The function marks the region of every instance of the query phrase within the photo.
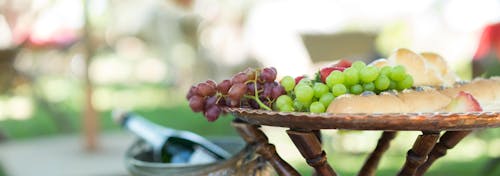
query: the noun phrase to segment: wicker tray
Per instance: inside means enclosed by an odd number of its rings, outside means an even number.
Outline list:
[[[455,131],[485,128],[500,127],[500,112],[481,112],[459,113],[399,113],[377,114],[341,114],[323,113],[319,114],[295,112],[290,113],[286,112],[281,112],[240,108],[226,108],[224,111],[231,113],[239,119],[251,124],[258,125],[274,126],[283,127],[312,130],[323,129],[338,129],[361,130],[407,131]]]

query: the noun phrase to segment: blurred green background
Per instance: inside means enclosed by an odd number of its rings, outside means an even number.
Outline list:
[[[19,175],[15,165],[30,165],[28,157],[23,163],[14,163],[5,153],[37,150],[42,153],[44,149],[36,147],[38,141],[61,137],[80,140],[75,153],[90,156],[106,151],[109,134],[127,135],[111,119],[110,112],[116,108],[131,110],[159,124],[173,128],[193,131],[204,136],[238,136],[230,125],[231,116],[226,116],[213,123],[208,122],[200,115],[190,111],[184,97],[190,85],[209,79],[219,81],[247,67],[274,66],[278,69],[278,76],[311,74],[321,66],[342,58],[367,61],[387,57],[395,48],[406,47],[418,52],[429,51],[440,53],[459,76],[466,80],[472,78],[471,63],[484,27],[500,21],[500,0],[476,1],[440,1],[434,0],[413,2],[389,0],[375,1],[275,1],[157,0],[87,0],[0,0],[0,152],[0,175]],[[491,159],[500,157],[500,128],[476,131],[431,168],[429,175],[479,175]],[[334,168],[344,175],[355,175],[367,154],[374,146],[379,136],[377,132],[348,132],[344,135],[334,130],[325,132],[325,145]],[[380,165],[380,175],[393,175],[401,168],[406,153],[417,133],[401,133]],[[282,131],[266,129],[281,154],[307,176],[311,171],[295,150],[288,154],[286,148],[292,145],[287,137],[278,137]],[[101,159],[123,165],[119,173],[125,174],[122,154]],[[500,164],[496,164],[496,170],[489,175],[500,175]],[[62,165],[46,162],[46,168],[60,167]],[[16,146],[34,146],[25,150],[15,151]],[[63,141],[54,145],[63,147],[67,144]],[[125,148],[129,145],[128,141],[119,144]]]

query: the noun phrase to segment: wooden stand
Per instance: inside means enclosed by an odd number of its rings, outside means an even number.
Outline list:
[[[439,158],[445,155],[446,155],[448,149],[450,149],[457,145],[461,140],[469,134],[472,132],[470,131],[448,131],[443,134],[439,140],[439,144],[438,142],[433,148],[428,157],[427,161],[420,166],[417,171],[416,175],[423,175],[433,163],[435,161]]]
[[[279,175],[301,175],[277,154],[274,145],[270,144],[265,134],[259,129],[260,125],[288,127],[287,133],[309,166],[314,169],[315,175],[328,176],[336,176],[337,174],[329,164],[321,143],[321,129],[379,130],[384,130],[373,152],[368,156],[358,175],[363,176],[374,176],[378,165],[383,155],[388,149],[392,140],[396,137],[397,131],[422,131],[423,134],[418,136],[411,149],[407,152],[406,161],[397,175],[404,176],[423,175],[437,159],[446,155],[447,150],[455,146],[474,129],[500,127],[500,113],[476,113],[466,114],[462,113],[450,114],[413,114],[381,115],[377,114],[357,115],[350,115],[334,114],[327,116],[323,114],[285,113],[270,111],[239,109],[227,109],[226,111],[231,112],[236,116],[233,125],[246,142],[257,146],[257,152],[272,165]],[[441,136],[440,131],[447,131]]]
[[[280,176],[298,176],[300,175],[296,170],[280,157],[277,153],[274,145],[269,143],[266,135],[261,131],[257,125],[251,125],[237,120],[233,121],[232,126],[235,127],[238,132],[248,144],[255,144],[257,147],[256,152],[269,162]]]
[[[333,169],[330,166],[327,161],[326,154],[322,149],[321,143],[316,134],[312,131],[293,129],[287,131],[289,136],[302,155],[306,160],[308,165],[314,168],[317,175],[326,176],[335,176],[337,175]]]
[[[419,136],[418,137],[415,142],[411,150],[408,151],[405,164],[401,170],[397,175],[400,176],[410,176],[414,175],[418,167],[426,161],[428,155],[436,143],[439,137],[439,132],[423,132],[423,134]]]
[[[370,154],[368,158],[365,162],[363,166],[358,175],[361,176],[374,176],[378,165],[380,160],[382,156],[389,147],[390,145],[390,141],[392,141],[395,137],[397,133],[392,131],[384,131],[381,137],[378,141],[377,145],[374,151]]]

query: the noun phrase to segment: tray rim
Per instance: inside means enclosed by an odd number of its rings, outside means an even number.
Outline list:
[[[448,130],[452,131],[469,130],[484,128],[493,128],[500,127],[500,112],[464,112],[460,113],[442,112],[397,113],[320,113],[298,112],[281,112],[257,109],[239,108],[224,108],[224,111],[232,114],[238,119],[254,125],[260,125],[282,127],[305,129],[315,130],[320,129],[336,129],[359,130],[374,130],[397,131],[437,131]],[[372,128],[369,124],[373,124]]]

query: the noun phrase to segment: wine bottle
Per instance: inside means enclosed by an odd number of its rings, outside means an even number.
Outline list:
[[[172,163],[188,163],[193,164],[214,162],[214,161],[227,159],[231,156],[228,152],[204,138],[192,132],[176,130],[157,125],[138,115],[130,113],[115,111],[113,113],[113,117],[117,123],[118,123],[124,128],[133,133],[152,146],[153,161],[157,162]]]

